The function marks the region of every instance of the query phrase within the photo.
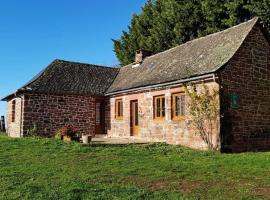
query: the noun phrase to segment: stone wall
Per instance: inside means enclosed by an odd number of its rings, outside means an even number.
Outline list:
[[[220,81],[223,88],[222,91],[222,112],[224,116],[222,119],[222,135],[224,136],[223,141],[225,147],[234,152],[239,152],[255,150],[270,150],[270,49],[269,44],[265,38],[258,25],[250,32],[250,33],[246,40],[230,62],[224,68],[220,73]],[[239,106],[234,108],[231,105],[232,101],[231,94],[239,98]]]
[[[196,129],[192,126],[189,116],[187,107],[185,120],[177,121],[172,120],[171,114],[171,100],[172,94],[185,91],[183,87],[178,87],[176,88],[168,88],[161,90],[155,90],[138,93],[112,97],[110,101],[111,105],[111,128],[108,132],[108,136],[115,137],[130,137],[131,133],[130,122],[130,102],[133,100],[138,100],[139,116],[139,137],[146,138],[152,140],[164,141],[170,144],[179,144],[199,149],[206,149],[206,145],[197,133],[198,133]],[[164,120],[157,120],[153,119],[153,101],[154,97],[159,95],[165,95],[166,116]],[[117,120],[115,117],[115,100],[121,98],[122,98],[123,102],[123,120]],[[213,140],[215,144],[219,142],[219,130],[214,130]],[[219,88],[217,83],[212,82],[210,83],[205,83],[211,88]],[[188,105],[189,101],[186,94],[186,106]]]
[[[7,132],[10,137],[20,137],[21,127],[21,118],[23,117],[22,114],[22,109],[23,103],[22,105],[23,100],[23,96],[21,97],[17,97],[12,99],[7,102]],[[12,102],[15,101],[15,120],[16,121],[12,122]]]
[[[105,108],[105,127],[104,131],[105,130],[104,134],[107,134],[108,132],[111,128],[111,112],[110,114],[111,110],[110,104],[110,100],[111,99],[107,98],[104,100]]]
[[[67,125],[73,125],[77,129],[79,134],[88,134],[95,135],[95,111],[95,99],[94,97],[67,95],[57,95],[35,94],[25,94],[24,97],[24,110],[23,133],[26,134],[28,130],[36,126],[40,135],[44,135],[49,136],[53,135],[59,129]]]

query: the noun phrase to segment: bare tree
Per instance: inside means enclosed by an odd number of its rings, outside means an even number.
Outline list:
[[[219,148],[219,144],[217,144],[213,141],[214,135],[215,130],[219,130],[219,103],[218,96],[219,92],[215,89],[210,90],[207,85],[203,84],[201,89],[198,93],[195,85],[185,86],[186,93],[189,97],[189,105],[188,103],[190,118],[191,116],[191,122],[197,130],[197,132],[203,140],[207,145],[209,149],[216,150]]]

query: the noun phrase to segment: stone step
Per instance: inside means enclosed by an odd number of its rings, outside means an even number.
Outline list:
[[[108,137],[107,134],[97,134],[93,137],[96,138],[107,138]]]

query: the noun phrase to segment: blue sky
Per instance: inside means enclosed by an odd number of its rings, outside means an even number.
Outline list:
[[[4,97],[8,94],[13,92],[24,84],[56,58],[75,61],[112,66],[118,63],[113,51],[113,44],[111,39],[119,38],[123,30],[126,30],[133,14],[141,12],[141,7],[145,4],[146,0],[51,0],[0,0],[0,97]],[[6,114],[6,106],[5,102],[0,102],[0,115]]]

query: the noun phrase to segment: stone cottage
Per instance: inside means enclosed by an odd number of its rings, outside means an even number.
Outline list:
[[[200,149],[205,149],[206,145],[192,125],[189,114],[189,98],[184,89],[184,84],[193,83],[199,89],[203,84],[218,91],[219,101],[219,118],[216,123],[218,128],[214,129],[213,142],[223,150],[238,152],[253,150],[270,150],[270,49],[268,35],[259,19],[255,18],[251,20],[220,32],[196,39],[163,52],[149,56],[149,53],[142,50],[137,52],[135,62],[121,68],[111,68],[79,63],[56,60],[28,83],[16,92],[4,98],[8,103],[7,125],[9,135],[13,137],[21,137],[35,125],[41,135],[52,135],[58,129],[68,124],[73,125],[81,134],[102,135],[108,137],[141,137],[153,140],[161,140],[171,144],[179,144]]]

